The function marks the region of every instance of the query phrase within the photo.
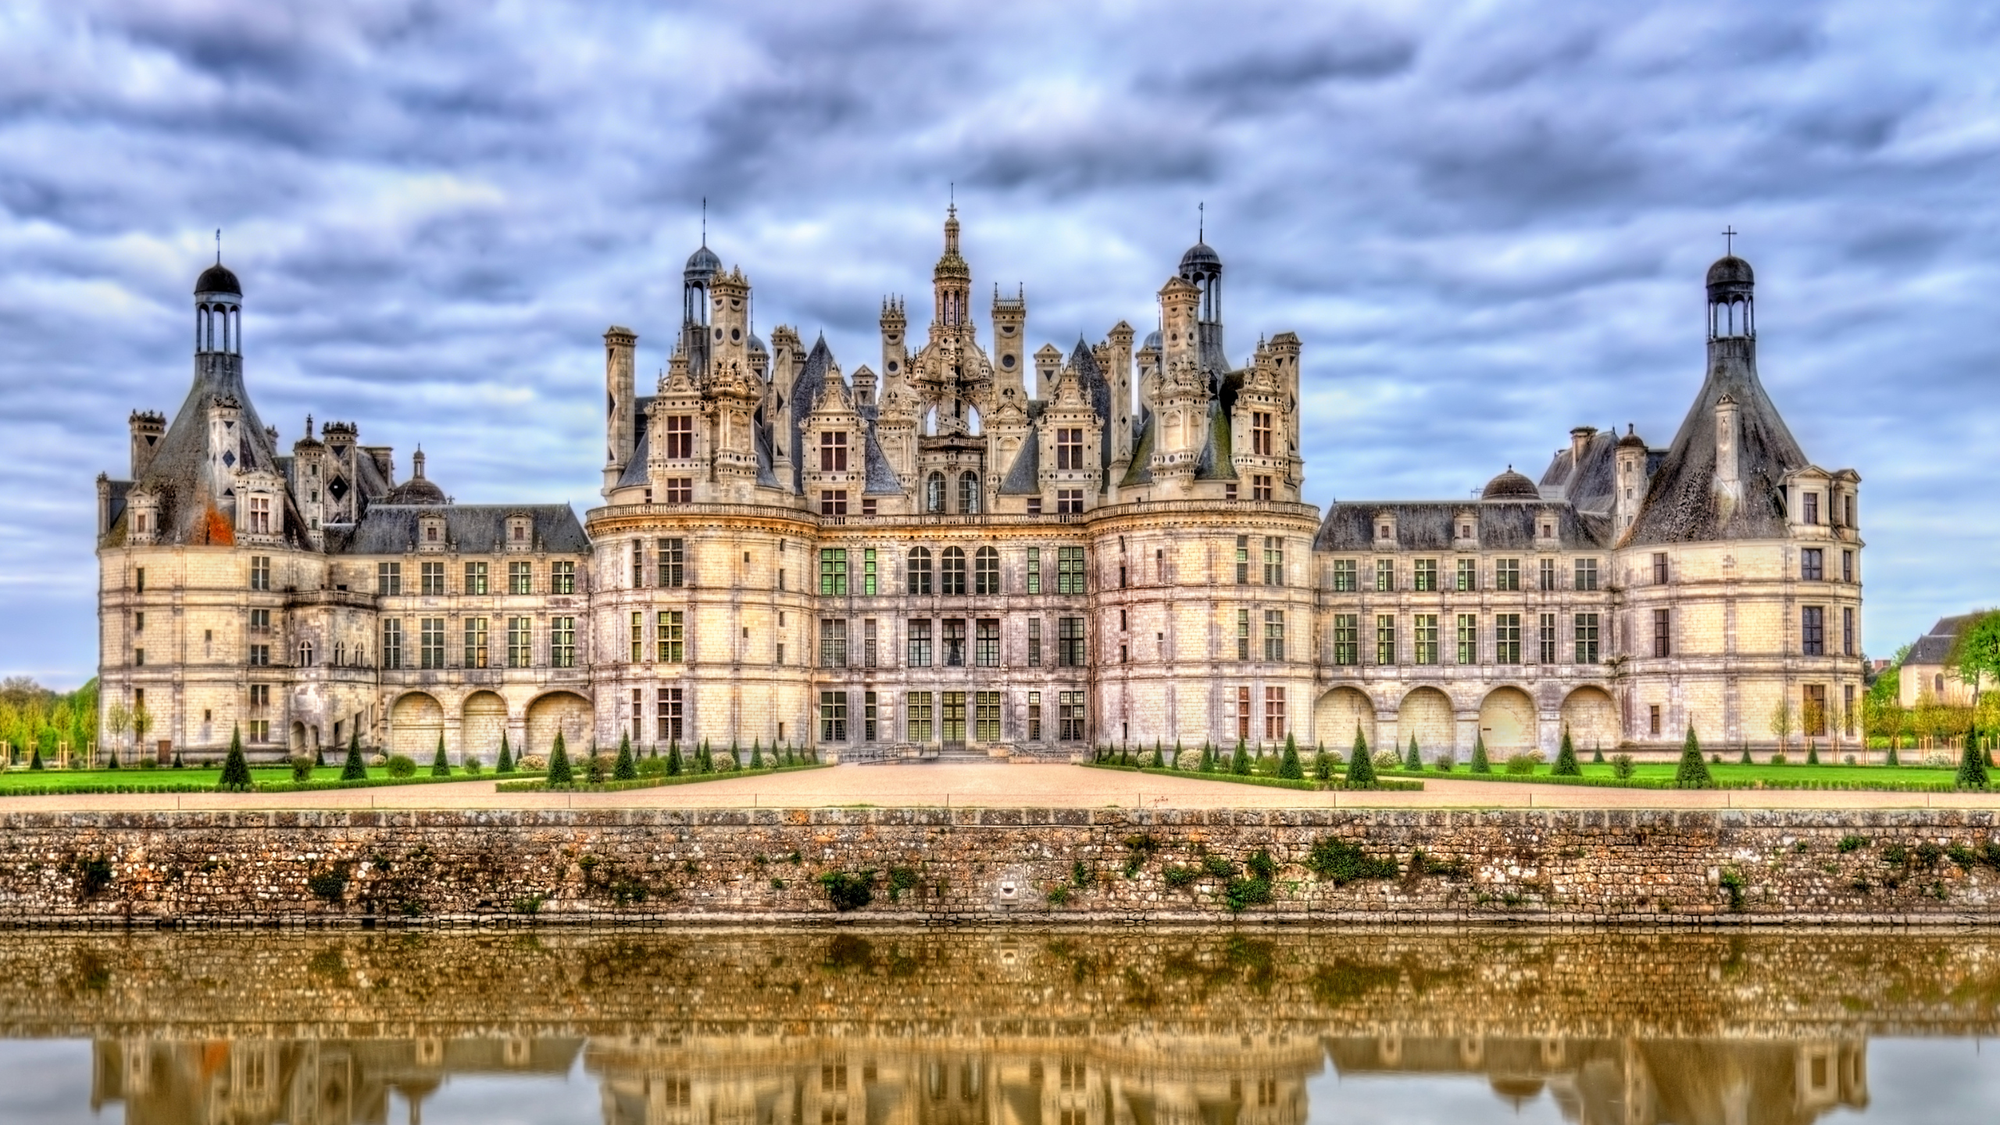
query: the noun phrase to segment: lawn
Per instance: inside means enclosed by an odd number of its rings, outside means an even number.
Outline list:
[[[0,797],[40,793],[126,791],[198,792],[215,790],[221,779],[221,768],[146,769],[38,771],[17,767],[0,774]],[[293,783],[290,765],[276,768],[252,767],[251,774],[254,787],[291,787]],[[314,769],[312,781],[323,787],[339,781],[342,765],[336,763]],[[490,770],[475,776],[455,770],[450,780],[502,780],[516,775],[495,775]],[[370,767],[368,780],[375,785],[391,784],[386,768]],[[415,776],[395,783],[412,784],[432,782],[428,768],[420,768]]]
[[[1720,765],[1710,761],[1708,768],[1715,784],[1728,787],[1750,787],[1759,782],[1789,784],[1829,784],[1859,787],[1922,784],[1950,785],[1955,779],[1955,769],[1943,768],[1827,765],[1772,765],[1765,763],[1746,765],[1726,761]],[[1491,775],[1472,774],[1463,763],[1446,775],[1429,769],[1421,775],[1390,770],[1398,776],[1426,776],[1468,780],[1541,780],[1551,778],[1551,765],[1538,766],[1532,778],[1507,774],[1504,762],[1496,762]],[[1676,762],[1635,763],[1632,781],[1649,785],[1671,784],[1679,767]],[[1617,784],[1611,763],[1599,764],[1583,761],[1580,767],[1584,778]]]

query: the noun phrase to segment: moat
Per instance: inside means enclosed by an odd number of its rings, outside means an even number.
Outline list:
[[[1857,1117],[1886,1122],[1987,1122],[2000,1108],[2000,1075],[1981,1042],[2000,1031],[2000,933],[1869,930],[1796,932],[1386,931],[1306,929],[682,931],[12,933],[0,953],[0,1124],[80,1121],[187,1123],[592,1122],[671,1125],[1281,1125],[1357,1121],[1709,1123],[1807,1122]]]

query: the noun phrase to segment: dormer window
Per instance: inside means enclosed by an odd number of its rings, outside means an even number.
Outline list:
[[[1460,524],[1460,537],[1468,539],[1472,537],[1472,529],[1470,524]]]
[[[846,472],[848,463],[848,433],[830,431],[820,434],[820,472]]]
[[[1816,492],[1807,492],[1803,494],[1802,515],[1802,522],[1808,525],[1819,525],[1819,507],[1820,495]]]
[[[435,543],[439,541],[439,528],[434,525],[429,525],[425,528],[426,542]]]
[[[669,460],[687,460],[693,458],[693,417],[689,415],[670,415],[665,418],[664,455]]]
[[[525,538],[526,528],[517,522],[512,529],[512,539],[517,542],[522,542]]]
[[[262,495],[254,495],[248,498],[249,508],[249,518],[248,531],[254,535],[269,535],[271,531],[271,497]]]
[[[1378,539],[1385,540],[1391,539],[1392,530],[1390,524],[1384,523],[1378,526]]]

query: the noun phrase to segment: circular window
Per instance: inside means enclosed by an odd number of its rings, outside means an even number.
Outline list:
[[[741,329],[732,327],[730,330],[730,337],[733,342],[740,341],[741,337]]]
[[[1011,354],[1007,354],[1002,357],[1002,367],[1010,369],[1016,367],[1016,357]]]
[[[714,329],[715,338],[718,340],[722,339],[723,335],[722,329],[719,326]]]
[[[887,371],[892,373],[899,370],[899,361],[891,360],[887,364]]]

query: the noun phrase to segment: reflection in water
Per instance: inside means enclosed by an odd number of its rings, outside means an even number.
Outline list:
[[[1346,1118],[1364,1103],[1393,1120],[1397,1096],[1420,1097],[1424,1077],[1479,1076],[1491,1087],[1491,1121],[1544,1102],[1568,1121],[1625,1125],[1789,1125],[1870,1106],[1866,1043],[1870,1035],[1992,1035],[2000,1016],[2000,937],[1834,934],[1719,937],[1713,935],[1284,933],[1261,937],[1187,930],[1160,934],[811,933],[569,934],[539,936],[213,935],[122,937],[49,935],[0,954],[0,1035],[92,1040],[91,1107],[120,1110],[133,1125],[347,1125],[421,1119],[447,1085],[506,1077],[556,1091],[580,1065],[608,1125],[1293,1125]],[[1335,1104],[1308,1105],[1307,1082],[1330,1069],[1342,1079]]]

